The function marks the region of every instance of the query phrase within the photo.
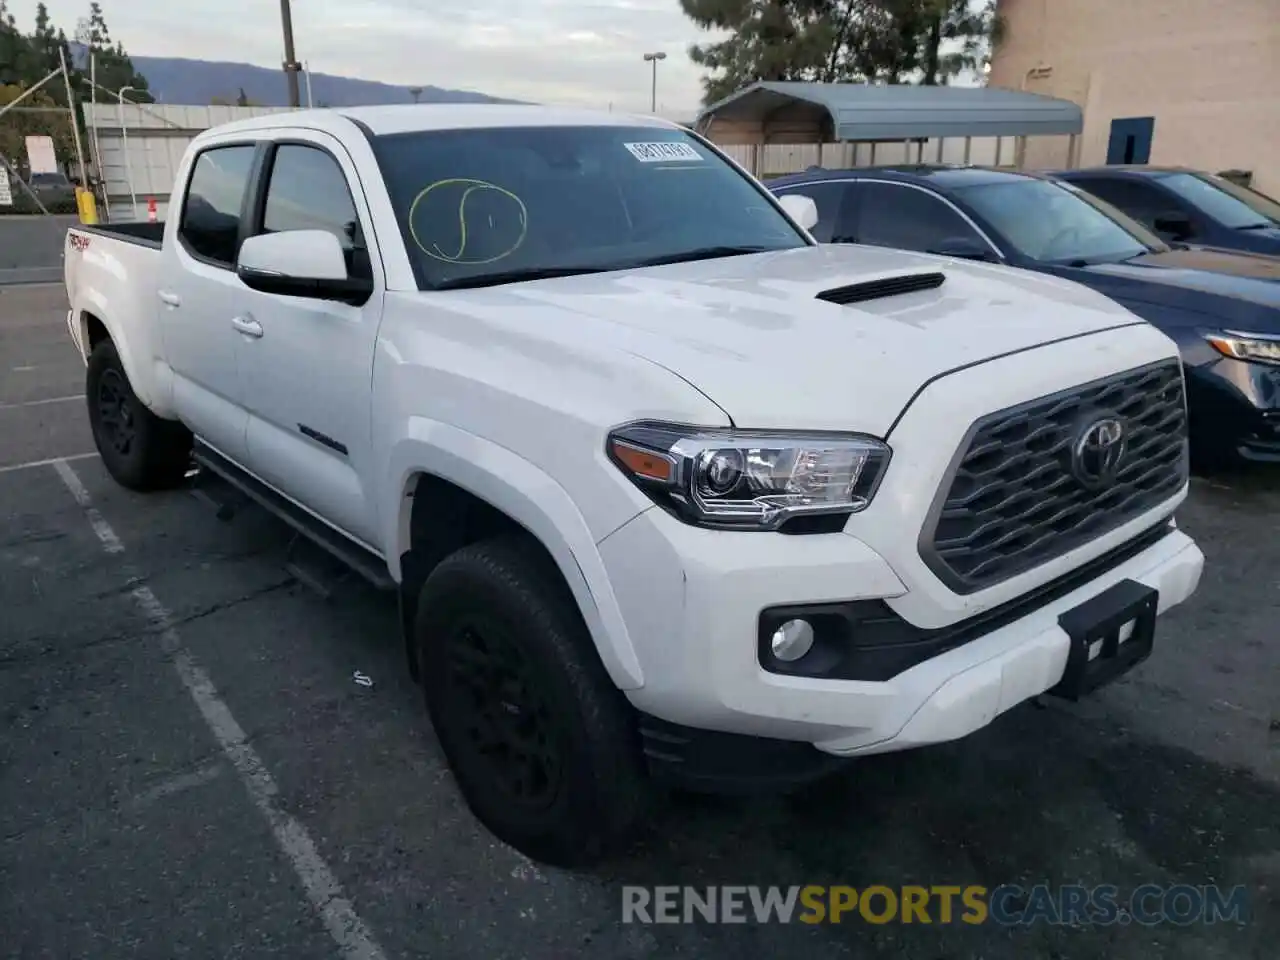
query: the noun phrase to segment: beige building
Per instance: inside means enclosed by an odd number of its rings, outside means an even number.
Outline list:
[[[1083,107],[1085,127],[1079,146],[1080,165],[1126,162],[1183,165],[1216,172],[1232,168],[1252,171],[1254,187],[1280,197],[1280,0],[999,0],[1007,32],[992,64],[988,85],[1070,99]],[[1026,142],[1025,166],[1055,166],[1064,163],[1065,147],[1052,139],[1040,138]]]

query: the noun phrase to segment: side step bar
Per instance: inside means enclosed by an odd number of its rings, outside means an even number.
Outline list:
[[[192,458],[197,464],[261,506],[381,590],[396,590],[396,585],[389,574],[384,560],[336,531],[266,485],[197,439],[193,443]]]

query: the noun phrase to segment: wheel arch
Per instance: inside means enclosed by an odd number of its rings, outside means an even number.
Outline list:
[[[123,335],[123,329],[105,302],[91,294],[76,305],[74,315],[84,359],[86,363],[94,348],[104,339],[110,340],[116,350],[132,389],[141,402],[150,408],[155,400],[150,377],[144,376],[132,338]]]
[[[521,533],[537,546],[559,575],[582,616],[606,671],[619,689],[634,689],[643,685],[642,670],[590,530],[566,490],[535,465],[504,448],[438,423],[428,427],[432,439],[406,439],[394,449],[388,502],[396,504],[388,523],[386,556],[393,575],[400,584],[401,619],[407,641],[411,637],[418,592],[430,572],[444,557],[470,542],[506,532]],[[416,669],[415,657],[410,656],[410,669]]]

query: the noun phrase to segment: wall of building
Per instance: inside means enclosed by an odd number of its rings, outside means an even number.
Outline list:
[[[1255,186],[1272,195],[1280,195],[1280,0],[1000,0],[1007,36],[993,60],[989,84],[1070,99],[1081,105],[1086,118],[1080,157],[1082,166],[1105,163],[1112,119],[1155,117],[1151,163],[1184,165],[1214,171],[1237,169],[1253,170]],[[1030,141],[1026,155],[1026,166],[1053,166],[1062,162],[1049,156],[1055,145],[1045,141]],[[1045,77],[1030,75],[1037,68],[1047,68]]]

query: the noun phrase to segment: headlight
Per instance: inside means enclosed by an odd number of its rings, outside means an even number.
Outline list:
[[[659,502],[671,507],[687,522],[705,526],[758,530],[777,530],[794,518],[804,516],[830,516],[834,522],[869,505],[890,458],[890,448],[878,439],[848,434],[795,434],[701,428],[651,422],[626,425],[609,434],[608,452],[615,465]]]
[[[1223,355],[1235,359],[1280,364],[1280,336],[1264,334],[1242,333],[1235,331],[1223,331],[1203,334],[1209,343]]]

